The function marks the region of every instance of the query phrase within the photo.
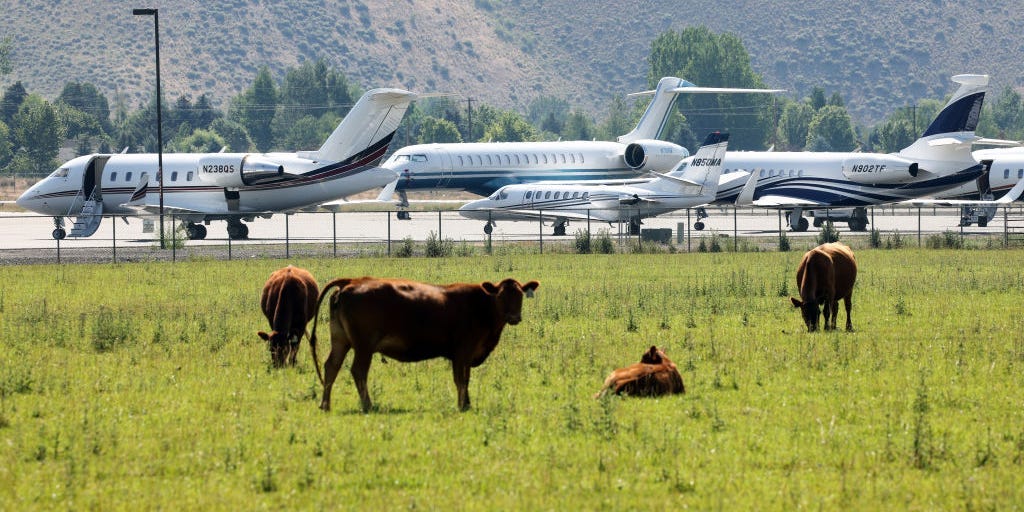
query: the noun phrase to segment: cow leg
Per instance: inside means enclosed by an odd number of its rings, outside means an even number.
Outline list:
[[[367,387],[367,379],[368,373],[372,359],[372,352],[368,351],[360,351],[356,349],[352,366],[350,370],[360,398],[362,409],[364,413],[368,412],[372,406]]]
[[[340,333],[336,334],[333,324],[331,331],[332,346],[331,351],[327,359],[324,363],[324,388],[322,400],[320,408],[325,411],[330,411],[331,393],[333,384],[340,370],[349,350],[350,345],[344,335]]]
[[[471,366],[467,363],[458,363],[454,361],[452,363],[453,375],[458,397],[458,406],[460,411],[467,411],[470,407],[470,399],[468,389]]]
[[[846,314],[846,330],[851,333],[853,330],[852,322],[850,314],[851,314],[852,304],[851,297],[848,296],[843,298]]]

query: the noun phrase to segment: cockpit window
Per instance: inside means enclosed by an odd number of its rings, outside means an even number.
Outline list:
[[[398,154],[394,155],[393,160],[396,163],[401,163],[406,162],[410,160],[410,156],[405,154]]]
[[[424,154],[415,154],[411,156],[411,160],[414,162],[426,162],[428,157]]]
[[[51,173],[50,177],[55,178],[63,178],[68,176],[69,169],[65,167],[62,167]]]

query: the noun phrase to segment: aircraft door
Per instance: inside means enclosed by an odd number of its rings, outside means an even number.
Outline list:
[[[102,178],[103,170],[110,156],[99,156],[95,157],[91,160],[83,171],[81,193],[83,200],[94,199],[98,201],[102,201]]]
[[[445,188],[450,186],[453,177],[452,162],[451,156],[447,151],[439,150],[437,153],[428,158],[435,158],[437,161],[433,163],[427,162],[424,164],[429,165],[436,165],[437,167],[439,176],[437,186],[439,188]]]

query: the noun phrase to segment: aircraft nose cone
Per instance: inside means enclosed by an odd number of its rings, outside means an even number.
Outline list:
[[[34,197],[36,194],[33,189],[29,189],[18,197],[15,202],[20,207],[27,210],[31,210],[30,206],[33,202],[30,197]]]

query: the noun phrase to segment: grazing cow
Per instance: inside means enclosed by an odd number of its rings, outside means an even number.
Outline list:
[[[330,409],[331,389],[349,349],[355,351],[351,371],[364,412],[370,411],[371,403],[367,388],[367,377],[373,353],[379,353],[397,361],[412,362],[441,357],[451,360],[460,411],[470,407],[468,389],[470,369],[483,363],[495,347],[506,324],[516,325],[520,322],[523,296],[530,297],[540,284],[534,280],[523,285],[511,278],[498,283],[435,285],[405,280],[365,277],[355,279],[336,279],[324,286],[317,303],[317,310],[330,289],[337,287],[330,300],[331,351],[324,364],[323,396],[320,408],[326,411]],[[315,320],[310,343],[316,344],[317,321]]]
[[[836,242],[819,245],[805,254],[797,269],[797,284],[801,299],[791,297],[792,304],[801,310],[807,329],[812,332],[817,330],[820,314],[819,305],[824,305],[825,330],[835,330],[838,313],[838,301],[844,299],[846,314],[846,331],[852,331],[851,310],[852,291],[856,280],[857,270],[856,260],[851,249],[844,244]]]
[[[643,355],[640,362],[627,367],[614,370],[606,379],[602,388],[594,397],[599,398],[610,390],[616,394],[625,394],[631,396],[659,396],[667,394],[674,394],[685,393],[685,386],[676,366],[665,354],[662,350],[655,346],[651,346],[649,350]]]
[[[319,290],[317,283],[311,274],[306,270],[289,265],[272,273],[262,290],[261,307],[272,329],[269,334],[262,331],[258,332],[258,336],[269,343],[272,363],[276,367],[295,364],[298,347],[302,337],[306,332],[306,326],[316,313],[316,302]],[[313,358],[319,374],[319,364],[315,347],[310,339]]]

